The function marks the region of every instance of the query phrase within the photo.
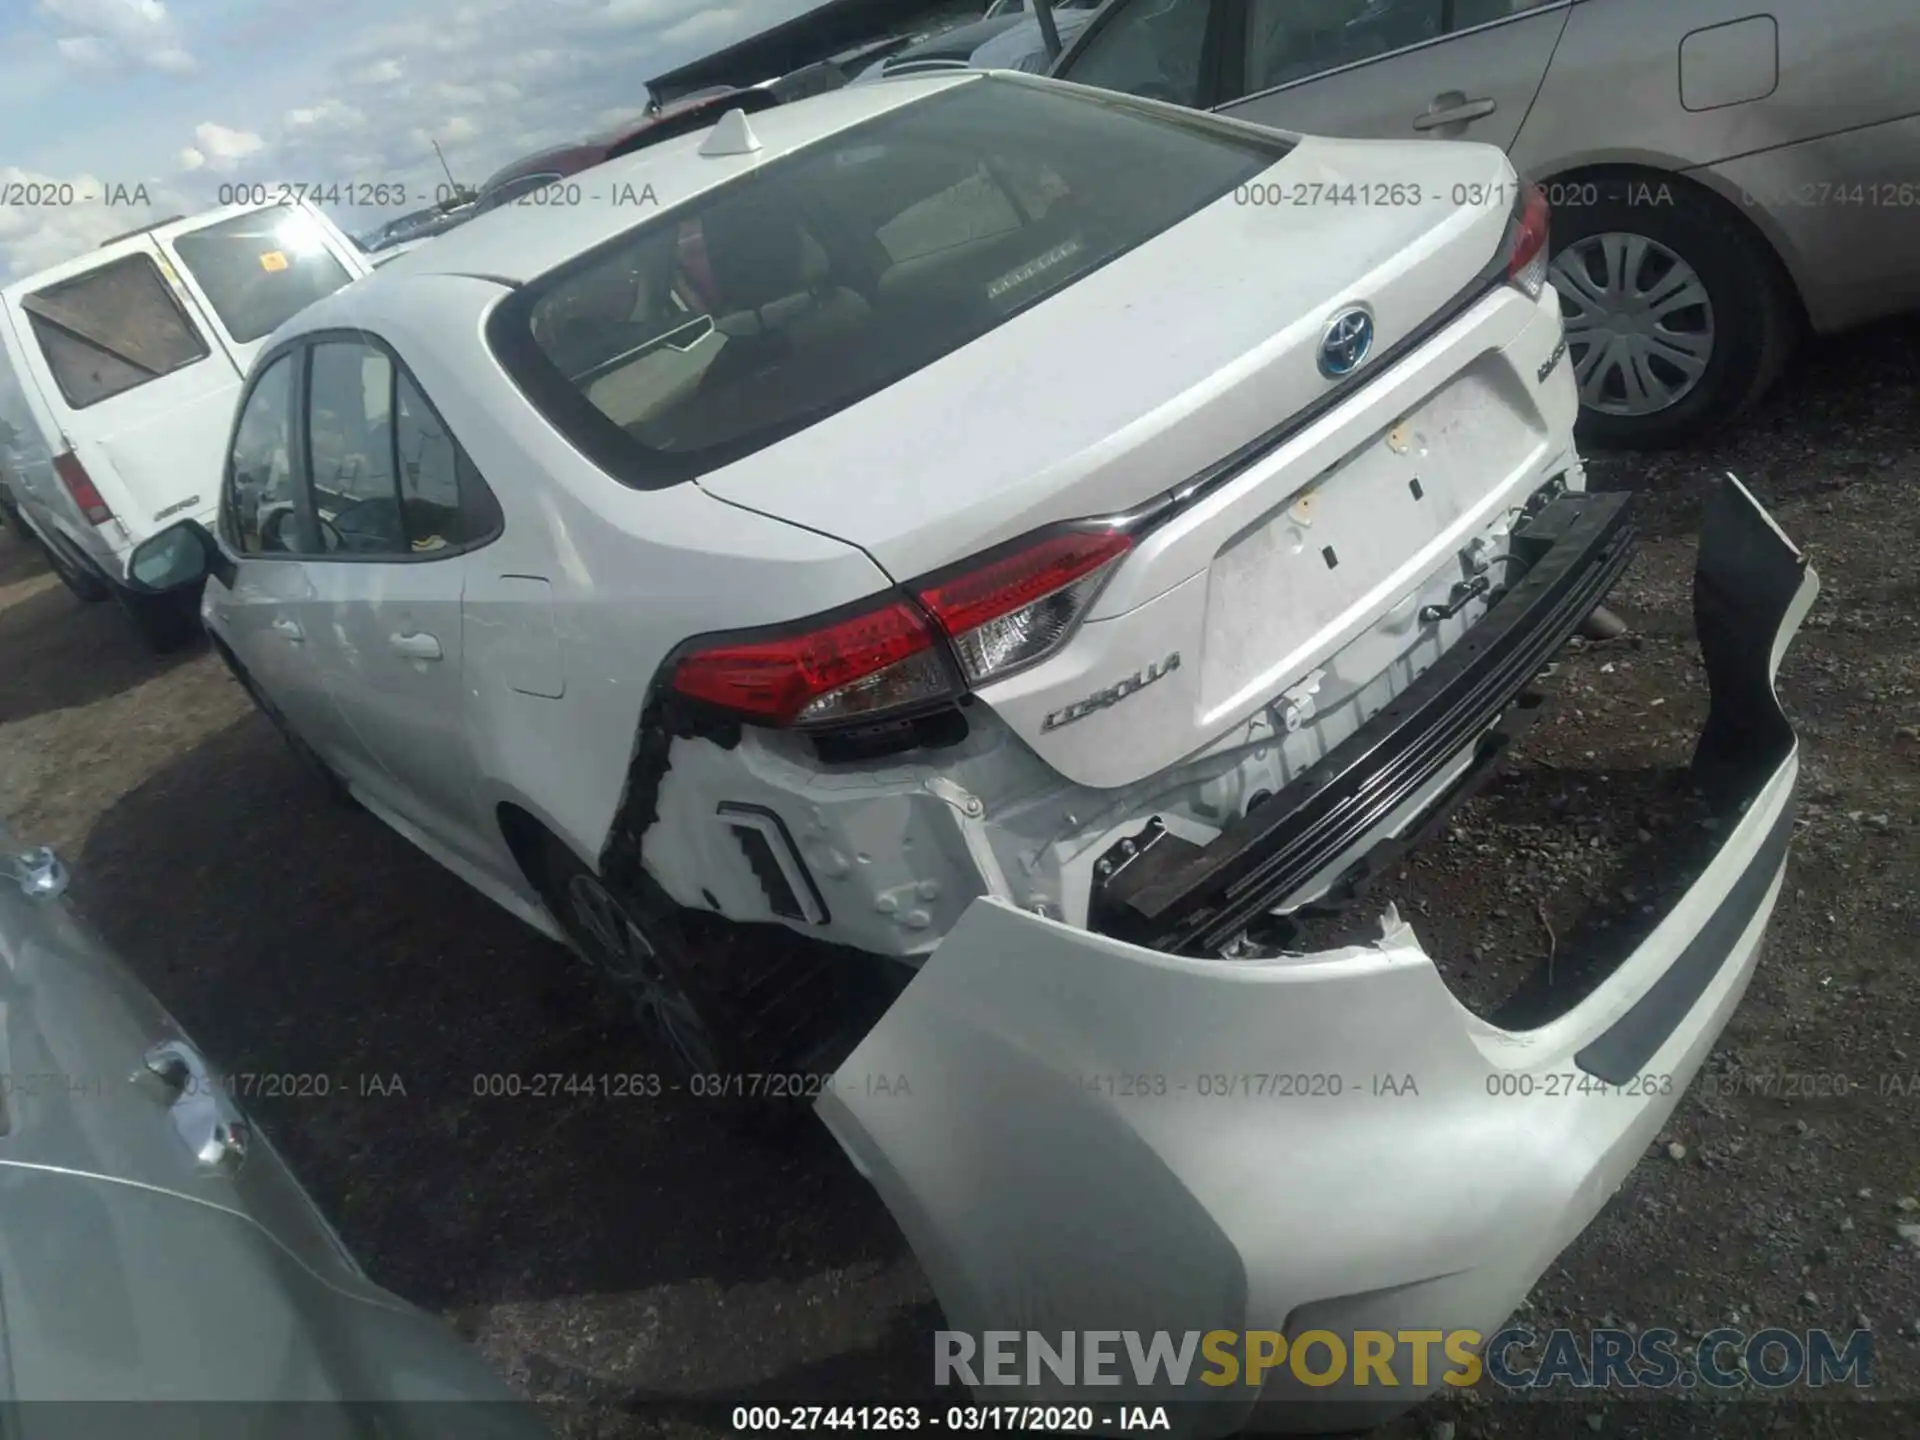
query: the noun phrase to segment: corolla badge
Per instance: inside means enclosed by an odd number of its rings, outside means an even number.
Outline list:
[[[1329,378],[1340,378],[1357,369],[1370,353],[1374,338],[1374,321],[1369,311],[1359,307],[1351,307],[1339,313],[1329,322],[1319,346],[1318,365],[1322,374]]]
[[[1115,705],[1180,668],[1181,654],[1173,651],[1161,661],[1148,666],[1115,684],[1072,704],[1046,714],[1041,725],[1042,732],[1049,732]]]

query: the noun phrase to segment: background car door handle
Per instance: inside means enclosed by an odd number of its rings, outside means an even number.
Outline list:
[[[1452,102],[1417,117],[1413,122],[1413,128],[1418,131],[1425,131],[1450,125],[1463,124],[1493,114],[1498,106],[1492,98],[1462,99],[1457,100],[1452,96],[1442,96],[1436,103],[1443,101]]]
[[[410,659],[425,661],[437,661],[443,658],[443,650],[437,638],[431,634],[419,633],[395,633],[389,636],[389,644],[395,652]]]
[[[279,619],[272,622],[271,629],[292,643],[301,643],[304,639],[303,631],[297,622],[289,619]]]

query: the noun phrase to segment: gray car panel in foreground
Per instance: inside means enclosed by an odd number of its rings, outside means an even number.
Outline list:
[[[1534,1029],[1505,1030],[1462,1007],[1408,925],[1389,907],[1373,944],[1245,962],[1175,956],[1062,925],[989,897],[977,900],[819,1099],[820,1115],[892,1210],[916,1250],[955,1331],[1041,1332],[1056,1347],[1065,1333],[1250,1331],[1494,1331],[1632,1170],[1709,1052],[1749,983],[1777,892],[1794,808],[1798,745],[1773,692],[1780,659],[1818,590],[1816,574],[1743,487],[1729,478],[1709,502],[1696,575],[1696,616],[1712,699],[1691,772],[1715,811],[1694,880],[1579,1004]],[[1403,1407],[1440,1381],[1416,1386],[1403,1366],[1396,1386],[1301,1388],[1283,1365],[1262,1390],[1185,1382],[1136,1386],[1122,1352],[1118,1384],[1093,1392],[1059,1384],[1048,1369],[977,1393],[992,1401],[1214,1401],[1181,1411],[1200,1433],[1229,1433],[1259,1410],[1303,1429],[1341,1429]],[[1240,1078],[1275,1074],[1330,1077],[1323,1086],[1253,1087]],[[1582,1076],[1578,1085],[1508,1084],[1506,1080]]]
[[[271,1145],[245,1114],[231,1080],[207,1063],[176,1022],[68,906],[63,869],[0,826],[0,1342],[0,1432],[39,1439],[127,1434],[137,1405],[141,1435],[354,1434],[378,1433],[406,1440],[429,1435],[532,1438],[546,1433],[535,1412],[443,1324],[369,1281]]]

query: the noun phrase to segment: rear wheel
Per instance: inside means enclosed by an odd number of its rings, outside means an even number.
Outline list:
[[[1794,311],[1784,278],[1760,238],[1713,194],[1679,178],[1651,175],[1562,182],[1557,188],[1570,195],[1553,214],[1551,277],[1562,306],[1570,362],[1581,395],[1580,439],[1603,448],[1660,448],[1683,443],[1740,415],[1758,399],[1783,367],[1794,337]]]
[[[873,973],[861,957],[815,944],[773,926],[738,927],[679,906],[642,875],[639,894],[605,880],[549,836],[542,843],[540,887],[555,918],[595,974],[625,1001],[642,1035],[674,1082],[731,1127],[757,1131],[796,1120],[874,1014],[868,1007]]]

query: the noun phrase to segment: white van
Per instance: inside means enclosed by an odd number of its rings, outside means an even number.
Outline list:
[[[162,650],[185,638],[195,618],[180,607],[158,609],[124,585],[127,554],[144,538],[174,520],[192,517],[211,523],[217,507],[222,461],[242,380],[264,340],[296,311],[371,271],[369,257],[315,207],[302,203],[231,207],[148,227],[0,289],[0,481],[62,580],[82,600],[118,599],[150,645]]]

